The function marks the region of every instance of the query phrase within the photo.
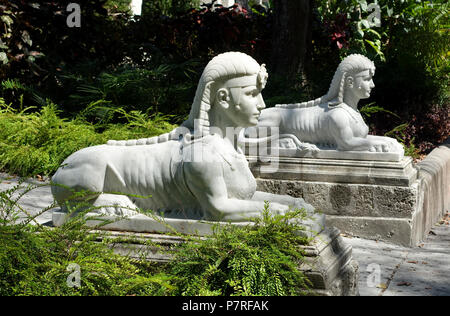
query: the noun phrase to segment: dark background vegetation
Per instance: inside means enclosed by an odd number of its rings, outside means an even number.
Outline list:
[[[201,71],[212,57],[223,52],[235,50],[250,54],[259,62],[268,64],[270,79],[264,94],[268,107],[280,103],[305,101],[325,94],[339,61],[350,53],[361,53],[375,61],[377,68],[373,97],[362,104],[362,111],[366,116],[372,132],[397,137],[405,144],[408,154],[416,157],[429,151],[447,138],[450,130],[448,93],[449,71],[449,40],[448,5],[447,1],[379,0],[382,18],[380,27],[372,26],[367,0],[305,0],[299,1],[273,0],[269,8],[252,5],[245,7],[236,5],[229,8],[207,6],[199,7],[198,1],[168,0],[144,1],[143,15],[131,17],[126,0],[77,1],[81,6],[81,28],[70,28],[66,25],[68,0],[45,1],[0,0],[0,95],[4,112],[7,107],[10,114],[32,106],[26,113],[37,113],[50,104],[60,117],[69,120],[81,118],[97,132],[107,130],[106,124],[129,124],[129,113],[151,120],[155,117],[174,124],[182,122],[188,114]]]

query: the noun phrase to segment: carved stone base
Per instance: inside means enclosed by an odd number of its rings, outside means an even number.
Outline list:
[[[213,231],[215,225],[226,225],[229,223],[221,222],[214,222],[184,219],[164,218],[157,216],[146,215],[140,214],[125,218],[89,213],[85,215],[87,219],[86,224],[88,227],[112,231],[121,231],[139,233],[168,233],[175,232],[184,234],[188,234],[200,236],[207,236],[212,235]],[[324,214],[314,214],[313,216],[302,221],[301,226],[305,229],[298,232],[300,236],[308,238],[314,237],[324,229],[326,220]],[[58,227],[62,225],[68,218],[66,213],[59,211],[54,211],[52,215],[52,221],[54,226]],[[237,222],[232,225],[251,225],[253,222]]]
[[[344,242],[338,229],[334,228],[330,228],[325,230],[314,239],[310,245],[303,247],[305,251],[305,262],[299,267],[305,274],[311,282],[311,290],[313,295],[330,296],[352,296],[359,295],[358,286],[359,269],[356,261],[352,259],[352,247]],[[115,238],[122,240],[126,237],[132,237],[136,243],[131,244],[129,243],[114,242],[112,246],[115,252],[122,255],[126,255],[137,258],[145,258],[148,260],[160,262],[167,262],[171,259],[170,255],[165,253],[160,249],[169,248],[175,244],[183,242],[183,238],[162,234],[151,234],[120,232],[108,232],[107,238],[113,242]],[[158,246],[150,247],[142,244],[149,240]],[[135,241],[141,241],[140,245]]]
[[[312,291],[319,295],[330,296],[354,296],[359,295],[358,287],[359,269],[358,263],[352,259],[352,247],[344,242],[339,230],[335,228],[329,228],[317,236],[311,244],[304,247],[306,252],[305,263],[300,266],[300,268],[312,283]]]
[[[252,172],[256,178],[276,180],[287,180],[336,183],[370,184],[375,185],[394,185],[402,187],[409,187],[417,178],[417,170],[413,167],[412,157],[405,157],[399,161],[395,162],[391,161],[367,161],[359,160],[357,155],[350,159],[320,159],[312,158],[292,157],[266,158],[272,160],[261,162],[262,159],[254,156],[248,156],[250,167]],[[373,156],[381,156],[385,153],[374,153]]]
[[[449,207],[450,185],[450,149],[448,145],[436,149],[422,162],[415,166],[409,156],[397,162],[317,159],[280,157],[276,162],[262,162],[249,156],[250,167],[258,182],[258,190],[278,194],[286,194],[304,199],[318,210],[326,214],[327,226],[333,226],[348,234],[368,239],[381,240],[410,247],[415,246],[422,242],[435,222]]]
[[[279,147],[275,148],[253,147],[253,150],[247,145],[245,148],[245,155],[250,156],[261,155],[261,153],[267,153],[267,156],[274,156],[286,158],[310,158],[315,159],[346,160],[369,161],[400,162],[404,157],[403,152],[380,152],[358,151],[341,151],[334,149],[325,148],[318,145],[319,151],[303,150],[295,148],[283,148]]]

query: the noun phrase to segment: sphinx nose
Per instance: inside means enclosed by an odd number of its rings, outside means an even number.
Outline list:
[[[257,108],[260,110],[262,110],[262,109],[266,108],[266,106],[263,98],[261,94],[260,94],[258,98]]]

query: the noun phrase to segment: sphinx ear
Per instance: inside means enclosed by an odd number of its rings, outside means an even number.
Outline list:
[[[350,88],[353,88],[354,84],[354,78],[352,76],[348,76],[346,80],[346,86]]]
[[[227,109],[230,107],[230,94],[229,90],[225,88],[220,88],[222,89],[217,90],[216,95],[216,99],[218,103],[222,108]]]

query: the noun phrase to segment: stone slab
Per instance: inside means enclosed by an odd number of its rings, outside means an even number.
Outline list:
[[[299,181],[257,179],[258,190],[279,194],[286,194],[303,199],[314,206],[316,210],[321,211],[326,215],[326,226],[335,226],[347,234],[363,238],[386,241],[406,246],[414,246],[421,242],[431,226],[425,224],[423,206],[423,193],[420,188],[422,181],[418,180],[409,187],[397,186],[365,185]]]
[[[422,240],[413,240],[413,232],[412,221],[408,219],[382,218],[377,217],[375,218],[367,217],[327,216],[327,225],[337,227],[342,230],[342,232],[348,235],[355,236],[371,240],[383,241],[407,247],[416,245]]]
[[[349,216],[407,218],[411,219],[420,201],[419,193],[419,181],[414,182],[410,187],[398,186],[355,184],[347,184],[323,182],[269,179],[259,179],[257,181],[257,189],[261,191],[282,195],[286,194],[298,198],[302,198],[308,203],[312,204],[316,209],[328,215],[345,216]]]
[[[35,222],[39,224],[48,223],[52,221],[52,210],[41,212],[46,209],[51,208],[54,202],[50,187],[47,182],[30,178],[24,179],[4,173],[0,173],[0,191],[5,191],[10,190],[16,187],[18,189],[7,196],[13,200],[17,200],[17,205],[16,209],[18,217],[16,222],[23,222],[28,220],[30,216],[35,217]],[[32,190],[25,194],[24,193],[30,185],[34,188]],[[20,205],[21,211],[19,208]]]
[[[353,258],[359,262],[360,268],[359,288],[361,296],[450,296],[450,226],[448,221],[434,226],[424,242],[418,247],[410,248],[382,242],[348,237],[343,237],[345,241],[353,247]],[[374,279],[374,271],[378,266],[380,274],[378,284],[373,284]]]
[[[322,149],[319,151],[304,150],[293,148],[279,148],[273,149],[271,148],[266,150],[269,153],[277,153],[279,157],[304,158],[323,159],[344,160],[367,161],[386,161],[397,162],[401,161],[404,157],[403,153],[387,152],[380,152],[358,151],[340,151],[333,149]],[[247,152],[251,152],[251,150],[247,148]]]
[[[344,241],[340,235],[340,231],[335,228],[329,228],[315,238],[310,245],[303,247],[306,252],[305,262],[299,267],[312,283],[316,294],[328,296],[358,295],[357,284],[359,266],[352,258],[352,247]]]
[[[111,231],[120,231],[140,233],[171,233],[175,232],[185,234],[200,236],[208,236],[213,234],[213,230],[216,225],[228,225],[231,223],[221,222],[213,222],[193,220],[183,219],[163,218],[158,216],[148,216],[141,214],[136,215],[125,218],[121,218],[101,215],[92,213],[85,214],[87,219],[86,225],[93,228]],[[321,214],[317,214],[313,217],[302,221],[301,224],[305,229],[297,233],[308,238],[315,236],[324,230],[325,224],[325,215]],[[54,211],[52,215],[53,226],[60,227],[68,218],[68,214],[60,211]],[[239,222],[237,223],[232,223],[232,225],[253,225],[253,222]]]
[[[417,171],[413,164],[412,157],[405,157],[398,162],[386,161],[370,161],[327,159],[299,158],[290,158],[286,157],[270,158],[252,156],[248,156],[249,165],[251,170],[255,177],[262,179],[292,180],[301,181],[322,182],[354,184],[392,185],[409,187],[417,178]]]
[[[417,164],[419,172],[419,179],[421,179],[421,186],[420,191],[422,195],[422,218],[420,221],[421,225],[420,229],[423,231],[429,230],[431,226],[447,212],[450,210],[450,144],[445,144],[433,150],[424,160]]]
[[[303,199],[327,215],[327,225],[334,226],[349,234],[368,239],[381,240],[407,246],[415,246],[422,242],[437,219],[450,209],[450,149],[448,143],[435,149],[419,164],[413,165],[411,158],[407,157],[398,162],[337,161],[324,159],[290,158],[278,158],[277,163],[262,161],[254,157],[249,157],[249,163],[257,180],[258,190],[276,194],[285,194]]]

